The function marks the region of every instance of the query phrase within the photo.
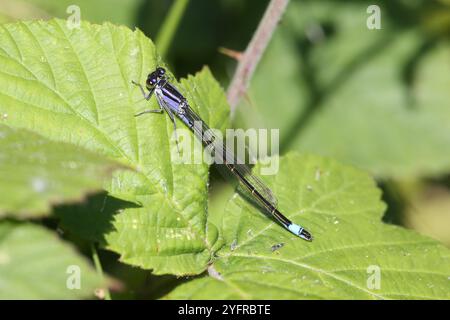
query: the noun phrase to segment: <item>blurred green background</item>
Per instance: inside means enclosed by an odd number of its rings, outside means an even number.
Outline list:
[[[364,1],[360,0],[312,1],[292,0],[253,78],[248,92],[239,105],[233,127],[280,128],[280,153],[296,150],[330,156],[373,173],[383,191],[388,207],[384,222],[399,224],[435,238],[450,247],[450,0],[404,0]],[[208,65],[223,87],[227,88],[237,64],[235,60],[221,53],[221,47],[242,52],[249,42],[269,1],[259,0],[192,0],[187,3],[165,57],[173,72],[179,77],[198,71],[203,65]],[[68,18],[67,7],[74,4],[80,6],[82,19],[98,23],[106,21],[140,29],[154,42],[174,1],[163,0],[0,0],[0,22],[35,19]],[[178,279],[170,276],[156,277],[137,269],[118,263],[116,254],[101,251],[106,271],[123,281],[128,290],[116,293],[117,298],[158,298],[184,279]],[[232,190],[214,171],[211,181],[210,213],[219,215]],[[366,25],[369,15],[366,10],[371,3],[381,7],[381,30],[369,30]],[[48,224],[56,228],[56,222],[49,220]],[[72,238],[82,247],[83,241]]]

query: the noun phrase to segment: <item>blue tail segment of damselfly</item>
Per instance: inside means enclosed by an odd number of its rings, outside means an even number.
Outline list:
[[[155,95],[160,108],[155,110],[146,110],[137,114],[136,116],[146,113],[152,113],[165,111],[169,116],[174,126],[176,133],[176,126],[175,117],[177,117],[194,132],[194,133],[202,142],[205,148],[221,161],[227,168],[251,194],[254,199],[261,205],[283,226],[289,231],[305,240],[310,241],[313,239],[311,234],[301,226],[294,223],[282,214],[277,208],[276,199],[270,189],[255,175],[251,171],[243,162],[238,159],[232,150],[227,150],[225,145],[221,138],[215,135],[201,118],[189,106],[186,99],[178,90],[175,86],[170,83],[166,74],[165,69],[159,67],[148,75],[146,82],[147,93],[143,86],[135,82],[132,83],[139,86],[146,100],[148,100]]]

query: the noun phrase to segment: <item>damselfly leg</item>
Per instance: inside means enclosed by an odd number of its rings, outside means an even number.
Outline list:
[[[131,83],[139,87],[145,100],[149,100],[153,94],[154,93],[154,89],[150,90],[148,94],[146,94],[144,89],[142,85],[134,81],[130,81],[133,82]],[[165,110],[163,110],[160,105],[160,108],[152,110],[145,110],[141,112],[134,115],[135,117],[148,113],[161,113]]]
[[[178,153],[181,154],[178,142],[177,131],[176,123],[175,118],[171,110],[164,101],[157,93],[156,95],[157,99],[159,107],[161,108],[150,110],[145,110],[139,113],[135,114],[135,117],[145,114],[150,113],[162,113],[164,110],[168,114],[173,124],[174,128],[174,135]],[[146,100],[149,100],[155,91],[156,86],[150,90],[148,94],[146,94],[144,89],[142,85],[134,81],[131,83],[139,87],[143,95]]]
[[[178,142],[177,130],[175,117],[172,112],[171,110],[162,97],[159,96],[159,94],[156,94],[156,97],[159,105],[165,110],[172,122],[174,127],[174,136],[178,153],[180,156],[181,154]]]
[[[143,96],[144,96],[145,100],[149,100],[153,94],[155,88],[151,89],[148,93],[147,95],[142,85],[141,84],[136,82],[132,80],[131,83],[139,87],[141,91]]]

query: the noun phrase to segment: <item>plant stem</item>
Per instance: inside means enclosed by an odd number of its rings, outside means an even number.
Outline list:
[[[92,256],[97,272],[102,279],[104,278],[103,270],[101,265],[100,261],[96,247],[94,243],[91,243],[91,246]],[[105,292],[105,300],[111,300],[111,297],[108,287],[104,288]]]
[[[159,52],[161,56],[165,56],[170,46],[175,33],[187,6],[189,0],[175,0],[168,13],[166,17],[156,38],[156,44]]]
[[[237,68],[227,92],[227,99],[230,105],[231,113],[231,117],[234,117],[235,110],[240,100],[241,96],[245,93],[248,88],[250,80],[254,72],[256,67],[260,60],[277,26],[279,21],[287,6],[289,0],[271,0],[261,20],[255,33],[238,63]]]

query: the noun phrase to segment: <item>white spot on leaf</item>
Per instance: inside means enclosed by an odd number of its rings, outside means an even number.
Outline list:
[[[31,181],[31,185],[34,191],[38,193],[42,193],[46,191],[48,188],[48,181],[40,177],[33,177]]]

